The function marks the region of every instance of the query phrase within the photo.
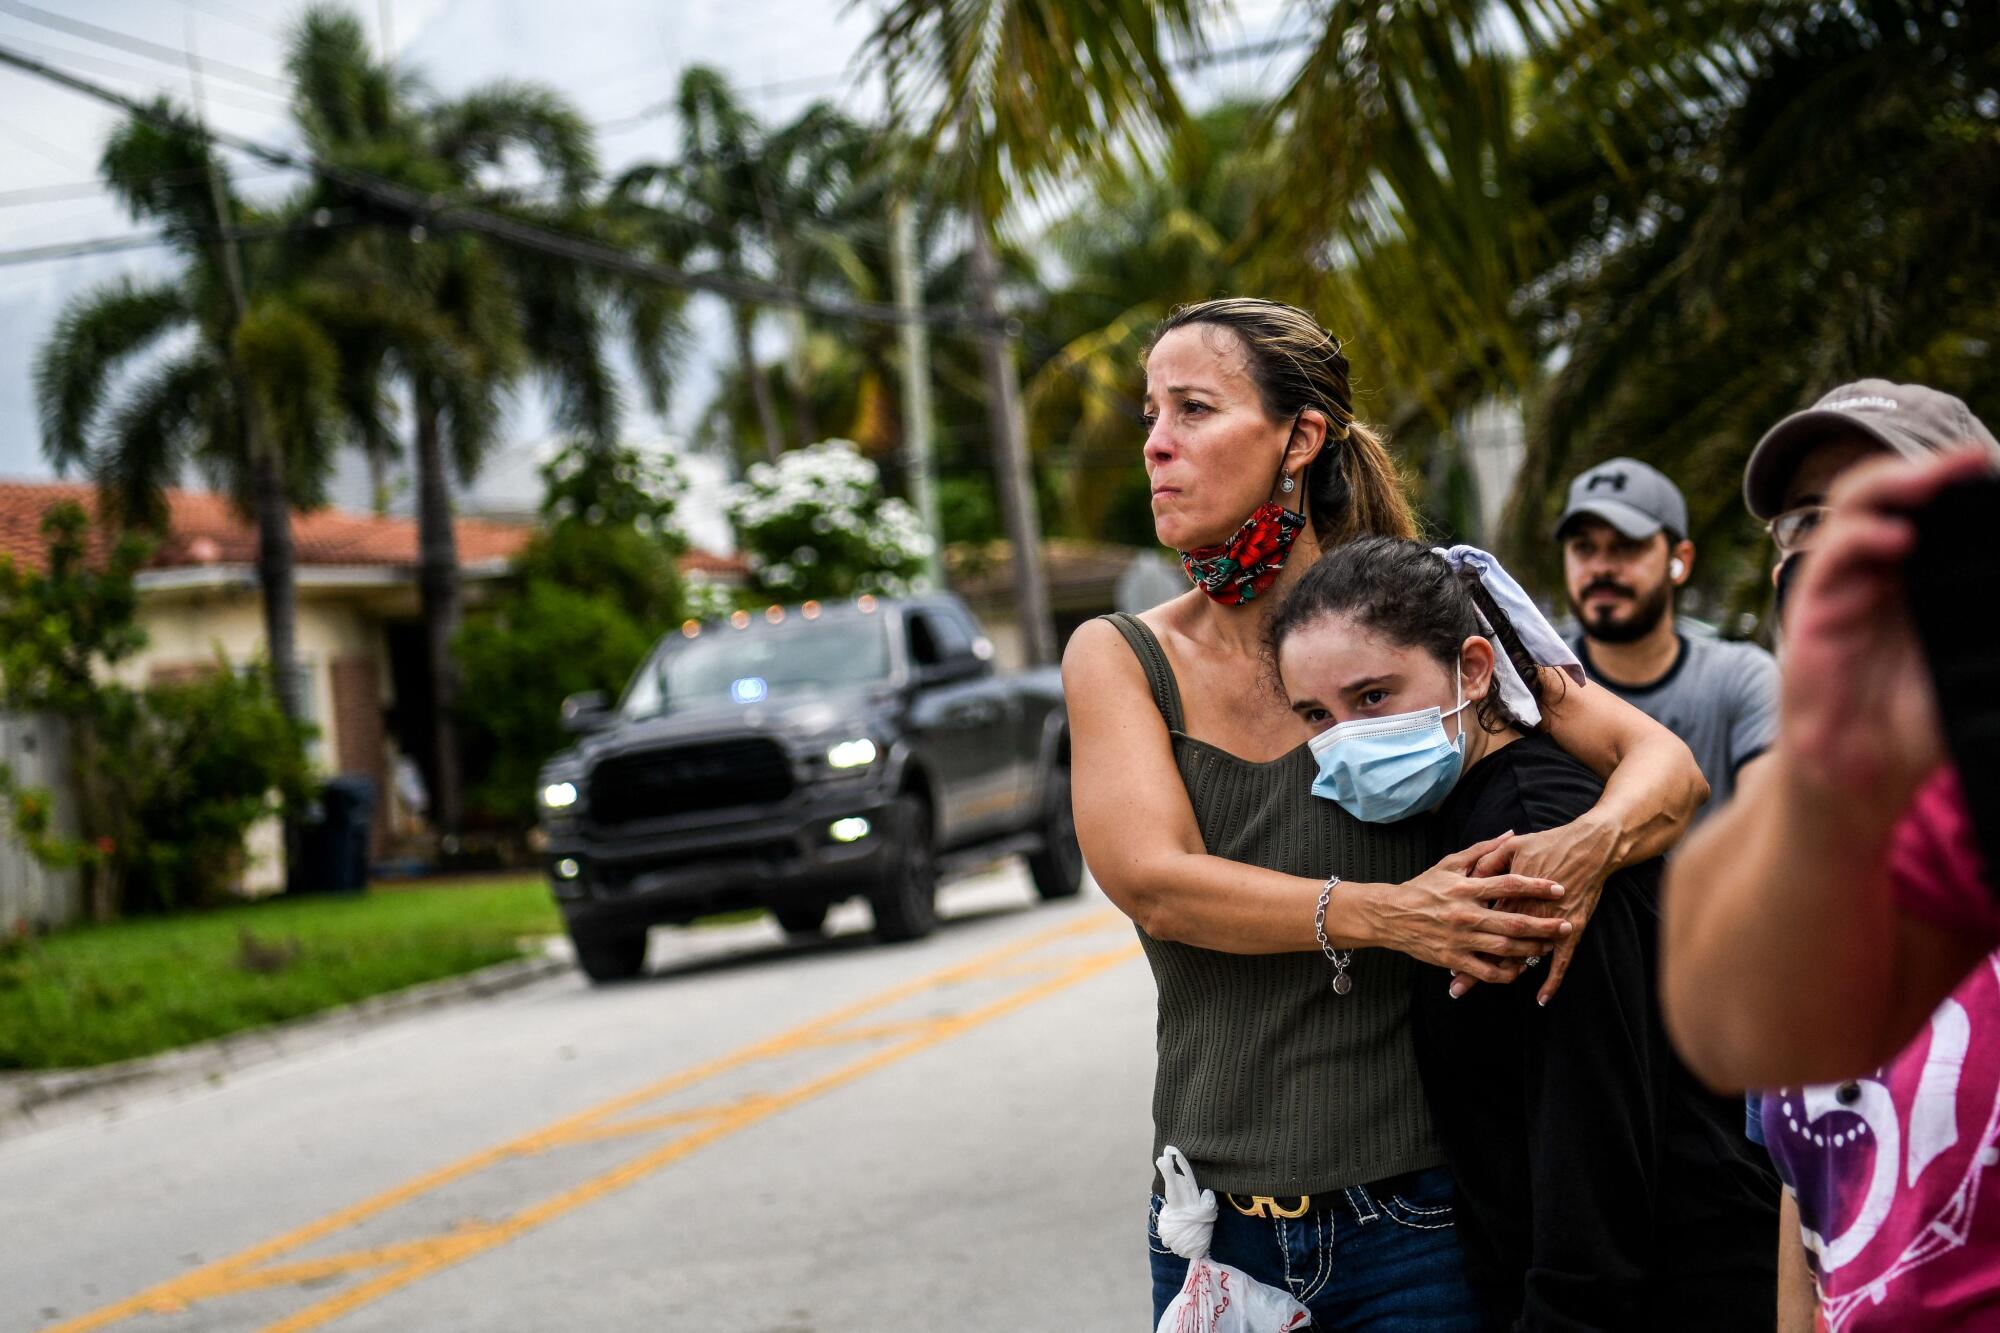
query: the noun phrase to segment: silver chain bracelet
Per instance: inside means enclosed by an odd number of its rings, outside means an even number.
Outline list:
[[[1316,938],[1322,951],[1335,970],[1331,988],[1335,994],[1345,996],[1353,989],[1353,981],[1347,970],[1352,961],[1353,951],[1333,949],[1325,930],[1325,918],[1333,889],[1344,881],[1336,873],[1327,879],[1318,901],[1314,922]]]

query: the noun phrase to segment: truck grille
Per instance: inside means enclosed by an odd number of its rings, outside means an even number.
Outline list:
[[[613,825],[728,807],[781,801],[793,791],[793,775],[784,751],[772,740],[744,739],[708,743],[611,758],[596,766],[589,783],[590,820],[599,825]]]

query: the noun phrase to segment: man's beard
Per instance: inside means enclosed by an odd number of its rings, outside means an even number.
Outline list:
[[[1609,645],[1635,642],[1651,634],[1670,610],[1673,588],[1671,582],[1662,582],[1651,594],[1636,598],[1624,619],[1617,618],[1618,607],[1601,608],[1594,613],[1587,612],[1582,600],[1571,597],[1571,610],[1589,638]],[[1631,591],[1623,586],[1606,582],[1586,587],[1583,595],[1586,600],[1593,592],[1607,589],[1627,593]]]

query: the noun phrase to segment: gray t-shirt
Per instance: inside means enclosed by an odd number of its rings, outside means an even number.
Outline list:
[[[1738,770],[1777,739],[1778,666],[1770,653],[1752,643],[1680,636],[1680,653],[1665,675],[1648,685],[1631,687],[1609,681],[1593,665],[1586,640],[1579,638],[1572,643],[1594,683],[1599,683],[1651,716],[1687,743],[1711,788],[1711,798],[1695,816],[1695,823],[1730,799]]]

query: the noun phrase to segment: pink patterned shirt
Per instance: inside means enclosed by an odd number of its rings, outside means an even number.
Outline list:
[[[1763,1133],[1777,1167],[1798,1199],[1805,1239],[1820,1285],[1823,1318],[1832,1332],[2000,1328],[2000,1170],[2000,1070],[2000,950],[1978,964],[1935,1012],[1926,1028],[1889,1064],[1854,1082],[1767,1094],[1763,1100]],[[1955,772],[1946,769],[1922,788],[1895,832],[1889,868],[1899,902],[1907,912],[1949,929],[1974,933],[1989,948],[2000,944],[2000,912],[1989,889]]]

